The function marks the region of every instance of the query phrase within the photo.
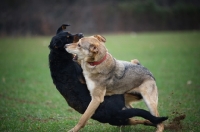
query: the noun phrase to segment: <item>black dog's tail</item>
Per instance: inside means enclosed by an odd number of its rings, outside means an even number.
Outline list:
[[[130,108],[132,109],[128,109],[120,111],[117,116],[118,119],[126,119],[131,118],[135,116],[138,116],[148,120],[154,124],[158,124],[168,119],[168,117],[156,117],[154,116],[149,112],[145,110],[136,108]]]

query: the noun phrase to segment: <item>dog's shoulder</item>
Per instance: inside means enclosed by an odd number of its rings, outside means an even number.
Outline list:
[[[115,68],[115,77],[119,79],[123,77],[125,73],[125,64],[124,66],[125,61],[115,60],[116,61]]]

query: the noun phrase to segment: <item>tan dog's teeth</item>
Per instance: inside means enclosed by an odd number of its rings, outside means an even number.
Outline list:
[[[76,54],[73,54],[73,60],[76,61],[77,61],[78,57]]]

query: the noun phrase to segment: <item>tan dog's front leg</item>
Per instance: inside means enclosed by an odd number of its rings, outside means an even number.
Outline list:
[[[104,91],[98,90],[94,90],[91,96],[92,96],[92,99],[89,105],[84,113],[80,119],[78,123],[74,128],[67,132],[77,132],[82,128],[84,127],[87,122],[91,117],[94,113],[100,104],[102,102],[103,102],[105,94],[105,89]]]

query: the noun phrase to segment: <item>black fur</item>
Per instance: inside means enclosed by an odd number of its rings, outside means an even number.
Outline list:
[[[64,44],[72,43],[75,36],[80,38],[83,37],[82,34],[77,34],[73,35],[68,32],[61,30],[66,25],[62,25],[57,31],[57,34],[52,39],[49,46],[50,50],[49,59],[49,63],[51,75],[53,82],[58,90],[65,99],[69,106],[73,108],[80,113],[83,114],[89,104],[91,100],[91,97],[85,83],[83,85],[79,80],[79,78],[83,77],[81,67],[77,63],[72,60],[72,55],[66,52],[64,48]],[[91,119],[93,119],[103,123],[107,123],[118,126],[125,125],[129,125],[129,118],[136,116],[139,116],[149,120],[154,124],[158,124],[167,119],[167,117],[155,117],[145,110],[133,108],[129,109],[122,110],[125,106],[124,96],[122,95],[105,96],[105,99],[103,103],[102,102]]]

